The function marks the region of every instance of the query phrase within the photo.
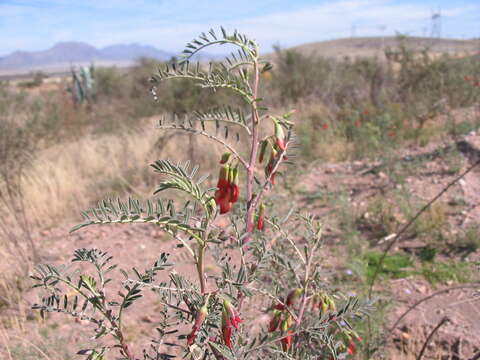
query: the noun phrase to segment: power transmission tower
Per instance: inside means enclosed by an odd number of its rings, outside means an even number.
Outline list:
[[[441,10],[439,7],[437,11],[432,11],[431,20],[431,34],[430,34],[432,38],[441,38],[442,36],[442,25]]]

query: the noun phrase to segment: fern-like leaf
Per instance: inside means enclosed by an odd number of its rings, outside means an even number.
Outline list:
[[[215,66],[211,63],[208,71],[202,70],[199,63],[191,68],[190,63],[187,61],[181,64],[173,63],[164,65],[164,68],[159,68],[156,74],[152,76],[151,81],[153,84],[166,80],[180,78],[189,79],[197,82],[197,85],[203,88],[210,88],[214,89],[225,88],[229,89],[237,93],[249,103],[254,100],[248,81],[245,81],[245,72],[240,72],[238,76],[232,72],[225,66]]]
[[[170,189],[174,189],[182,191],[186,193],[199,203],[206,211],[207,213],[211,213],[212,209],[210,205],[211,197],[208,192],[203,190],[200,185],[208,176],[204,176],[196,180],[195,178],[198,171],[198,165],[191,168],[189,162],[182,164],[174,164],[168,160],[159,160],[152,164],[151,165],[155,171],[163,175],[167,175],[167,179],[161,182],[153,194],[156,194],[162,191]]]
[[[208,33],[203,33],[195,39],[188,43],[183,53],[183,61],[186,61],[204,48],[215,45],[223,45],[230,44],[238,47],[240,55],[237,56],[244,61],[253,61],[258,55],[258,46],[255,41],[251,40],[247,36],[236,31],[229,35],[223,27],[220,27],[221,34],[217,34],[212,28]]]
[[[217,130],[220,127],[219,122],[222,122],[235,125],[238,125],[245,129],[250,136],[250,130],[247,124],[247,120],[245,115],[241,109],[236,109],[229,106],[224,106],[217,108],[211,109],[205,112],[198,111],[194,112],[195,117],[200,121],[202,125],[202,129],[206,128],[202,122],[208,121],[212,121],[216,123]]]
[[[118,200],[115,202],[110,199],[100,201],[97,208],[93,208],[88,211],[81,212],[85,221],[71,229],[70,233],[87,226],[94,225],[125,223],[150,223],[160,226],[165,232],[174,233],[179,230],[184,232],[191,236],[198,238],[198,232],[204,231],[199,228],[193,227],[188,224],[191,216],[191,211],[188,206],[184,207],[183,212],[177,212],[171,201],[166,206],[162,200],[158,200],[155,202],[148,200],[145,205],[141,205],[139,201],[130,198],[125,202]]]

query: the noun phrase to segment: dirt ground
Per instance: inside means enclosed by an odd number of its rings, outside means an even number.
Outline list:
[[[388,288],[374,289],[381,292],[386,291],[393,295],[388,305],[386,331],[392,330],[387,348],[392,359],[413,359],[431,332],[443,319],[447,319],[432,336],[424,358],[437,359],[469,359],[480,351],[480,284],[444,284],[435,286],[414,276],[390,281]],[[44,244],[42,256],[46,263],[68,263],[74,249],[95,247],[109,252],[124,270],[141,264],[152,264],[162,252],[170,253],[174,261],[178,263],[177,271],[188,277],[193,277],[192,265],[183,251],[173,247],[174,242],[150,225],[126,225],[91,227],[69,234],[72,225],[41,231],[35,237]],[[333,164],[313,164],[302,178],[301,191],[296,195],[305,208],[319,215],[326,223],[325,234],[328,239],[327,246],[336,246],[340,235],[328,218],[332,211],[325,203],[305,195],[321,191],[332,193],[347,190],[347,200],[353,208],[363,209],[370,198],[401,186],[392,175],[380,162],[360,162]],[[410,164],[419,159],[423,160],[401,183],[408,191],[427,202],[448,183],[480,159],[480,134],[471,133],[453,143],[436,143],[425,147],[411,148],[398,153],[398,163]],[[462,211],[447,214],[448,222],[460,229],[468,224],[480,222],[480,165],[451,187],[443,196],[442,201],[447,202],[462,197],[466,203]],[[138,304],[128,311],[125,321],[128,339],[138,348],[146,346],[150,334],[160,320],[158,314],[160,305],[153,295],[147,295]],[[44,322],[30,321],[26,326],[61,330],[63,345],[66,349],[77,350],[82,343],[87,343],[84,330],[88,325],[82,322],[75,322],[58,315],[54,315]],[[455,164],[458,168],[454,173],[448,169],[453,165],[447,162],[437,150],[449,146],[455,148],[459,155]],[[412,238],[399,241],[393,251],[412,247]],[[26,298],[27,308],[38,300],[37,295],[28,290]],[[381,251],[388,242],[388,238],[373,245]],[[479,250],[469,256],[470,260],[480,258]],[[400,316],[417,303],[413,309],[396,324]],[[476,282],[480,279],[477,271]],[[28,317],[34,319],[36,314]],[[430,299],[422,300],[431,295]]]

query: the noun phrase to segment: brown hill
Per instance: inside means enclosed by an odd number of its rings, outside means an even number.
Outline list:
[[[427,48],[432,53],[441,54],[446,53],[460,56],[476,54],[480,52],[480,40],[465,40],[432,38],[409,37],[360,37],[356,38],[348,38],[317,42],[304,44],[290,48],[296,50],[306,55],[315,55],[333,58],[354,57],[368,57],[379,56],[383,58],[384,49],[388,47],[393,48],[398,48],[402,40],[408,48],[419,51]]]

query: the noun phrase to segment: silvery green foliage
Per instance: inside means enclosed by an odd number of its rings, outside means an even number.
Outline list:
[[[291,112],[279,117],[271,115],[262,105],[257,93],[260,72],[271,70],[272,65],[259,59],[259,46],[239,32],[228,34],[222,27],[219,35],[212,30],[189,43],[180,62],[167,65],[153,76],[152,83],[180,78],[192,79],[192,84],[209,89],[227,88],[244,103],[238,109],[228,105],[205,112],[195,112],[191,117],[160,121],[159,128],[165,130],[186,131],[209,139],[223,146],[232,156],[231,163],[246,175],[240,179],[247,191],[228,214],[228,225],[218,225],[217,188],[206,186],[207,176],[198,176],[198,167],[160,159],[151,165],[160,177],[159,184],[154,191],[156,198],[144,201],[129,199],[125,201],[106,199],[90,210],[83,212],[84,222],[71,230],[76,231],[88,226],[110,224],[149,223],[170,235],[175,246],[171,254],[162,253],[155,262],[144,270],[134,269],[128,271],[112,264],[111,256],[97,249],[80,249],[75,252],[73,262],[89,264],[91,271],[84,267],[74,269],[69,266],[38,265],[33,276],[35,286],[45,291],[39,304],[33,306],[42,313],[55,312],[92,322],[95,331],[92,348],[79,351],[89,359],[106,359],[109,352],[120,353],[122,359],[168,359],[178,357],[193,359],[316,359],[324,357],[346,358],[346,341],[355,336],[354,324],[365,316],[371,306],[331,288],[321,264],[321,224],[312,216],[292,209],[286,214],[282,213],[266,195],[274,188],[271,174],[261,179],[259,168],[265,166],[257,162],[258,144],[268,142],[271,147],[270,174],[283,167],[287,149],[289,158],[294,147]],[[141,352],[133,353],[124,335],[123,315],[143,296],[145,291],[154,291],[162,308],[157,320],[160,325],[152,330],[152,343]],[[239,49],[220,63],[212,63],[207,67],[188,63],[191,57],[208,46],[230,44]],[[259,135],[259,122],[272,120],[285,131],[285,148],[276,152],[272,135],[262,140]],[[183,277],[174,270],[179,257],[190,262],[195,276]],[[260,203],[267,204],[266,230],[256,229],[254,225]],[[185,200],[181,206],[162,197],[166,190],[175,191]],[[205,272],[205,258],[208,254],[219,270],[210,275]],[[258,322],[263,315],[272,320],[275,314],[283,321],[279,327]],[[232,327],[228,317],[236,315],[243,319],[238,329]],[[118,272],[124,277],[113,290],[113,272]],[[250,149],[249,156],[239,147],[241,143]]]
[[[95,71],[93,63],[90,67],[83,66],[78,70],[71,68],[72,81],[72,85],[68,89],[69,92],[71,92],[73,100],[75,104],[81,104],[86,103],[91,104],[96,98],[96,94]]]

